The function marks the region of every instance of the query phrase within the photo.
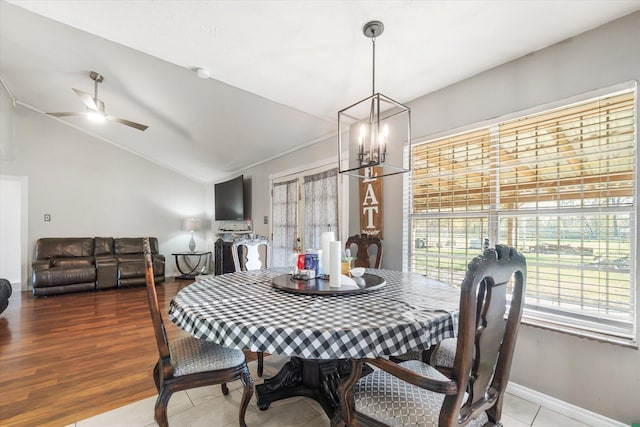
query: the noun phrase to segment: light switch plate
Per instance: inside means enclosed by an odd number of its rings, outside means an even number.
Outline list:
[[[268,224],[268,216],[264,216],[263,218],[263,222],[264,224]]]
[[[44,221],[49,222],[51,221],[51,214],[44,214]]]

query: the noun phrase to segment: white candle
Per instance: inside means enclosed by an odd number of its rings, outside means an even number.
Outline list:
[[[330,274],[330,242],[335,241],[335,232],[323,232],[321,235],[321,247],[323,255],[322,260],[322,270],[323,274]]]
[[[330,244],[330,284],[330,288],[339,288],[341,280],[341,267],[342,245],[340,241],[331,241]]]
[[[324,265],[323,252],[325,252],[321,249],[316,250],[316,251],[318,255],[318,267],[317,272],[318,270],[318,275],[322,275],[327,273],[324,272],[323,263]]]

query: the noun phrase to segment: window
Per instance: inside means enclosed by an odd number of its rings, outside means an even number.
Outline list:
[[[635,97],[635,89],[620,92],[534,114],[502,121],[484,128],[414,145],[408,234],[412,248],[407,252],[409,269],[451,283],[459,284],[465,274],[467,262],[486,246],[501,243],[513,246],[526,255],[528,268],[525,321],[598,338],[629,344],[635,339],[635,267],[632,262],[637,241]]]
[[[285,176],[272,182],[272,261],[270,265],[275,267],[292,265],[290,259],[296,247],[303,251],[310,248],[320,249],[321,245],[321,232],[329,230],[338,231],[338,183],[337,168],[333,167],[329,168],[326,167]]]

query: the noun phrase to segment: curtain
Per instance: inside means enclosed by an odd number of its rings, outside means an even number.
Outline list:
[[[321,249],[321,233],[329,230],[334,231],[338,236],[338,189],[337,168],[325,171],[304,177],[305,199],[305,224],[304,239],[305,249]]]
[[[289,258],[293,255],[296,244],[298,187],[297,179],[288,181],[275,183],[273,184],[272,231],[273,229],[272,245],[272,252],[270,265],[273,267],[279,267],[290,266]]]

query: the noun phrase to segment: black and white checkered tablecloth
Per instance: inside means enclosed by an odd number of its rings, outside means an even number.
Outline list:
[[[339,359],[399,354],[414,350],[424,349],[445,338],[454,336],[457,331],[457,315],[459,303],[459,289],[414,273],[406,273],[388,270],[366,270],[384,278],[387,284],[381,289],[361,294],[329,296],[325,295],[304,295],[284,292],[271,287],[272,278],[286,273],[286,269],[268,269],[215,276],[198,281],[180,290],[170,303],[169,316],[174,323],[197,338],[214,341],[228,347],[313,359]]]

